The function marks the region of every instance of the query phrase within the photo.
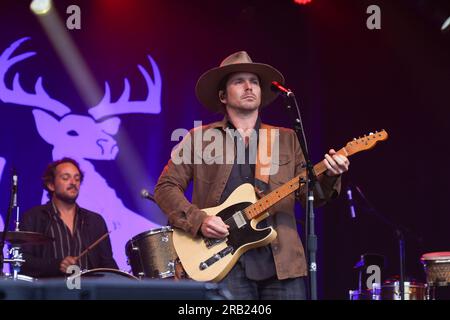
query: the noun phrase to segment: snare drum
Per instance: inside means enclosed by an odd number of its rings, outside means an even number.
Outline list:
[[[173,228],[166,226],[161,228],[148,231],[139,234],[128,241],[125,248],[128,259],[128,264],[131,266],[132,272],[136,277],[158,278],[162,279],[167,278],[176,277],[177,275],[180,263],[172,242]]]
[[[373,300],[401,300],[400,293],[400,289],[399,282],[397,281],[395,282],[382,284],[381,286],[378,282],[373,284]],[[427,287],[425,284],[413,282],[404,282],[404,300],[427,300]]]
[[[446,285],[450,283],[450,252],[433,252],[422,255],[421,260],[425,270],[426,278],[428,285],[439,286]]]

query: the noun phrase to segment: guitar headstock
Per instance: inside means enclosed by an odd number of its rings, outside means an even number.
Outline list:
[[[378,131],[374,132],[376,133],[371,133],[362,137],[360,137],[349,142],[347,144],[345,148],[348,154],[350,155],[361,151],[368,150],[372,148],[376,145],[377,142],[386,140],[388,138],[388,134],[385,130]]]

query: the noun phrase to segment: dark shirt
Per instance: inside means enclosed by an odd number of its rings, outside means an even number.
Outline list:
[[[106,224],[103,218],[99,214],[92,212],[80,207],[77,208],[74,224],[74,231],[73,236],[50,201],[45,205],[37,206],[24,213],[21,223],[21,230],[41,233],[54,239],[54,241],[41,245],[24,245],[22,250],[25,261],[22,267],[22,273],[34,277],[56,277],[65,275],[59,269],[60,262],[67,256],[77,256],[100,237],[107,232]],[[95,247],[82,257],[78,263],[82,269],[106,268],[119,269],[113,258],[111,244],[108,236]]]
[[[52,204],[53,210],[50,215],[54,222],[50,224],[49,231],[49,235],[55,240],[52,242],[53,258],[61,261],[68,256],[77,256],[81,254],[83,250],[80,231],[81,225],[81,219],[79,219],[80,213],[80,207],[77,206],[76,213],[74,218],[73,235],[62,219],[60,214],[56,207]],[[79,265],[81,269],[87,268],[88,264],[87,256],[85,254],[79,261]]]
[[[234,140],[236,152],[235,160],[228,180],[224,190],[221,196],[220,203],[223,203],[236,188],[245,183],[251,183],[254,187],[256,182],[258,189],[263,191],[268,187],[263,182],[255,179],[255,164],[259,131],[261,122],[258,117],[254,131],[249,139],[248,145],[246,145],[244,140],[235,128],[232,123],[228,122],[228,129],[235,130]],[[241,256],[239,262],[244,268],[247,278],[258,281],[267,279],[276,275],[275,265],[270,245],[251,249]],[[263,220],[256,226],[259,228],[267,227],[267,220]]]

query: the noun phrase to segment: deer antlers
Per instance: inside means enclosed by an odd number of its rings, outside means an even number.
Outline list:
[[[0,75],[1,79],[0,84],[0,100],[6,103],[12,103],[27,106],[37,107],[52,112],[61,117],[70,112],[70,108],[58,101],[53,99],[47,94],[42,86],[42,79],[40,76],[35,84],[35,93],[29,93],[24,91],[21,87],[19,81],[19,73],[16,73],[13,80],[12,90],[6,87],[5,80],[6,73],[11,66],[36,54],[35,52],[29,52],[18,55],[10,59],[11,54],[24,42],[30,39],[29,36],[16,41],[0,55]]]
[[[127,78],[124,79],[124,91],[118,100],[114,103],[111,102],[110,88],[107,82],[105,82],[105,95],[99,103],[88,111],[96,120],[107,116],[131,113],[160,113],[161,109],[161,78],[159,70],[154,60],[149,55],[148,57],[154,73],[154,81],[152,81],[148,72],[140,65],[137,65],[146,82],[148,89],[148,93],[146,99],[143,101],[129,101],[130,97],[130,86]]]
[[[71,112],[70,108],[58,101],[51,98],[45,91],[42,85],[42,77],[39,77],[35,85],[35,94],[26,92],[20,86],[18,72],[14,76],[12,89],[7,88],[5,82],[6,73],[11,67],[11,66],[36,54],[35,52],[27,52],[10,58],[14,51],[24,42],[30,39],[29,36],[16,41],[0,55],[0,100],[6,103],[11,103],[40,108],[44,110],[52,112],[61,117]],[[123,114],[134,113],[141,113],[152,114],[161,112],[161,76],[158,68],[154,60],[148,56],[154,75],[154,80],[153,82],[148,72],[140,65],[137,65],[146,82],[148,90],[147,97],[142,101],[129,101],[130,97],[130,85],[127,78],[124,79],[124,90],[119,99],[115,103],[111,102],[110,86],[105,81],[105,95],[99,103],[88,111],[95,120],[99,120],[105,117]]]

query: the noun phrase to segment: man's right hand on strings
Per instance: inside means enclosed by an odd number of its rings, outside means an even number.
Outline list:
[[[215,238],[219,239],[228,236],[229,232],[228,231],[229,226],[224,223],[220,217],[216,216],[207,216],[203,221],[202,225],[201,226],[201,231],[204,236],[210,238]]]

